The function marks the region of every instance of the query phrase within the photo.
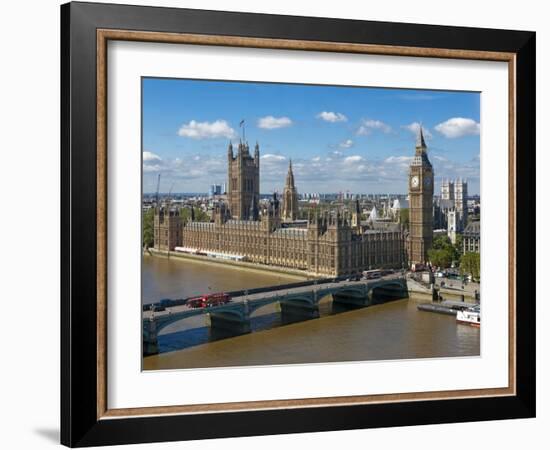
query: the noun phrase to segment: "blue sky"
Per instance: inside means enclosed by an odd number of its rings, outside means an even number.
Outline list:
[[[155,191],[158,172],[162,173],[161,191],[168,191],[173,184],[173,192],[207,192],[209,184],[226,182],[227,146],[230,140],[236,145],[243,134],[238,122],[245,120],[246,137],[251,147],[258,141],[261,155],[260,176],[262,194],[283,190],[289,158],[293,161],[298,192],[407,193],[407,166],[414,154],[415,136],[420,122],[425,131],[430,159],[434,167],[437,193],[441,179],[461,177],[468,179],[470,195],[479,193],[480,93],[267,83],[143,78],[143,192]]]

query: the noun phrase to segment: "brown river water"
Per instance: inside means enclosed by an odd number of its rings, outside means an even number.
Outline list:
[[[464,356],[477,356],[480,352],[480,329],[457,324],[454,317],[427,312],[418,311],[414,300],[404,299],[359,309],[333,310],[331,296],[320,301],[320,318],[282,325],[280,315],[272,304],[257,310],[251,318],[252,333],[236,336],[214,335],[206,325],[205,317],[193,317],[171,325],[161,331],[159,338],[160,354],[144,358],[143,366],[145,370],[221,367],[259,365],[400,359]],[[211,292],[227,291],[300,281],[300,278],[288,275],[232,267],[225,265],[197,262],[185,259],[144,256],[142,270],[142,303],[149,303],[164,298],[181,298]]]

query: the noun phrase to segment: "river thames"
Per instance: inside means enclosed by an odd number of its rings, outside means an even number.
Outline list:
[[[359,309],[332,309],[332,298],[328,296],[320,301],[320,318],[282,325],[280,315],[274,305],[265,306],[254,313],[251,318],[252,333],[236,336],[213,334],[207,326],[205,316],[193,317],[166,327],[159,335],[159,354],[144,358],[143,369],[149,370],[283,364],[467,356],[477,356],[480,352],[480,329],[457,324],[454,317],[416,310],[416,302],[404,299]],[[151,303],[163,298],[182,298],[200,294],[268,286],[299,281],[303,278],[278,273],[237,268],[226,265],[198,262],[186,259],[157,257],[145,255],[143,259],[142,274],[142,303]]]

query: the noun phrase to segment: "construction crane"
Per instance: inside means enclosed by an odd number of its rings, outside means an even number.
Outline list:
[[[157,181],[156,196],[156,206],[159,206],[159,193],[160,185],[161,175],[159,172]]]
[[[171,195],[175,182],[173,182],[169,190],[168,195],[168,203],[172,202],[171,201]]]

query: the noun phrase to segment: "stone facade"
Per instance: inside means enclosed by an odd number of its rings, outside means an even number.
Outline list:
[[[422,129],[420,130],[416,146],[415,156],[410,166],[409,175],[409,224],[410,228],[409,243],[409,259],[410,263],[425,263],[428,259],[427,252],[431,248],[433,240],[433,189],[434,173],[426,152],[427,148],[425,142]]]
[[[253,158],[250,154],[248,143],[239,142],[236,156],[233,153],[233,147],[230,142],[228,149],[228,174],[227,195],[229,210],[232,217],[238,220],[257,220],[259,211],[259,191],[260,181],[259,172],[260,166],[259,147],[258,143],[256,144]]]
[[[373,268],[403,268],[406,263],[406,249],[401,227],[397,224],[391,228],[379,230],[374,228],[373,224],[361,224],[358,202],[354,214],[344,211],[331,211],[313,215],[306,221],[297,221],[298,211],[298,197],[291,165],[287,176],[282,207],[275,193],[262,211],[258,211],[259,195],[259,147],[256,143],[254,158],[250,156],[247,144],[240,143],[236,157],[230,144],[228,150],[228,172],[227,203],[221,202],[216,205],[211,222],[196,222],[193,217],[187,223],[183,223],[178,213],[166,207],[155,210],[155,249],[183,251],[215,257],[249,261],[255,263],[303,270],[316,275],[334,276],[356,273]]]
[[[299,204],[298,203],[298,193],[296,187],[295,188],[294,176],[292,168],[292,163],[290,160],[285,186],[283,193],[283,202],[282,217],[283,221],[295,221],[298,217]]]
[[[480,221],[474,221],[468,224],[464,230],[463,237],[463,253],[469,252],[473,252],[480,253]]]
[[[460,178],[455,180],[443,180],[441,186],[441,199],[440,204],[443,206],[447,205],[448,210],[453,209],[456,213],[456,232],[462,232],[467,223],[468,209],[467,203],[468,191],[468,182]]]
[[[182,222],[178,209],[172,209],[168,206],[164,206],[155,208],[154,223],[154,248],[163,251],[173,251],[177,245],[181,245],[182,231]]]
[[[199,253],[212,252],[231,254],[256,263],[304,270],[310,273],[331,276],[356,273],[372,268],[402,268],[405,263],[405,249],[402,231],[382,231],[352,227],[349,215],[333,214],[310,218],[305,227],[287,227],[265,209],[260,221],[240,220],[231,219],[224,222],[213,222],[209,223],[191,222],[184,225],[182,233],[182,245]]]

